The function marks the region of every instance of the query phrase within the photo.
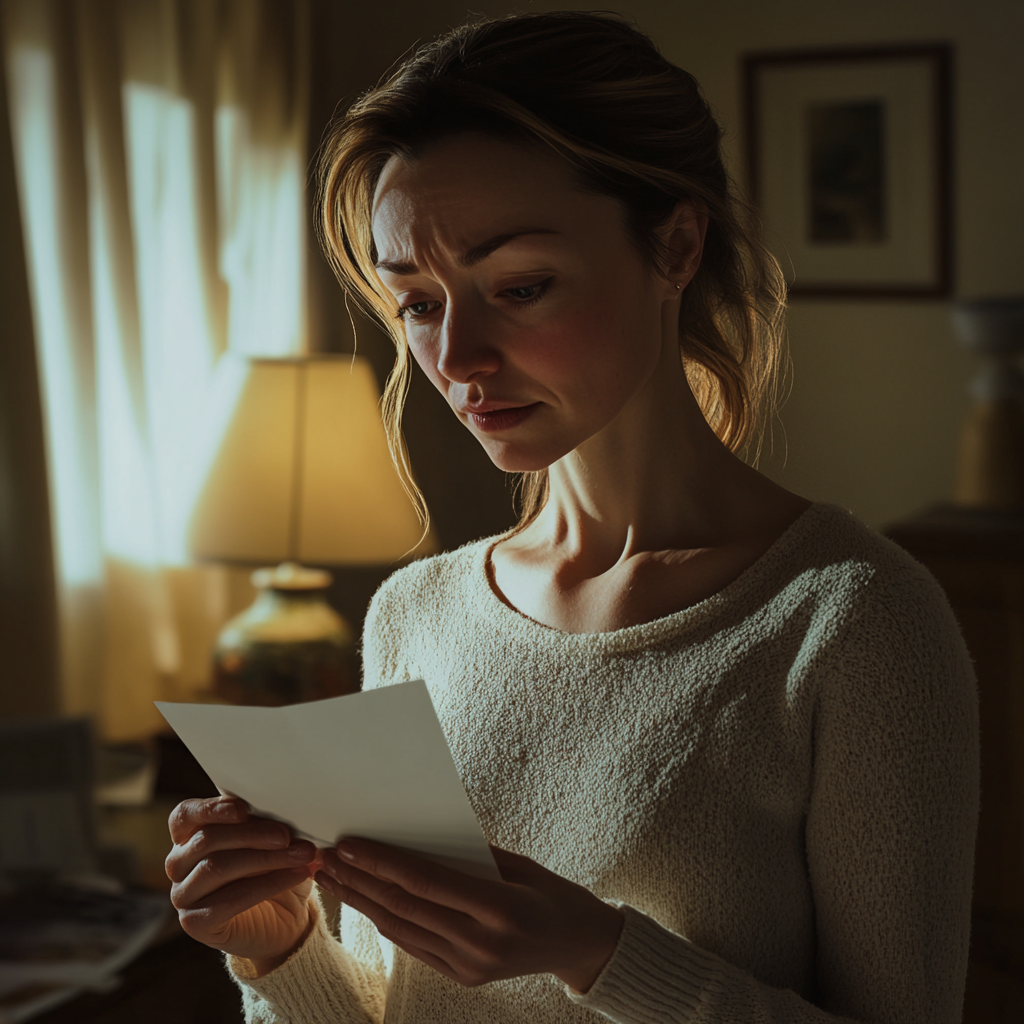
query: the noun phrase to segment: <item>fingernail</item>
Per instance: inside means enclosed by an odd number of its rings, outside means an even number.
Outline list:
[[[289,847],[287,851],[287,856],[291,859],[308,863],[313,859],[307,843],[298,843]]]
[[[291,835],[285,828],[275,828],[268,836],[268,841],[273,848],[282,848],[288,846],[291,842]]]
[[[339,856],[350,862],[355,862],[357,858],[354,848],[346,841],[340,841],[337,845],[336,849]]]
[[[227,820],[238,820],[241,814],[241,808],[237,802],[231,798],[226,798],[217,802],[214,809],[217,816],[222,819]]]

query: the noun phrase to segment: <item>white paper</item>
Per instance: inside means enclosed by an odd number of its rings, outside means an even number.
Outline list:
[[[406,848],[479,877],[501,880],[495,862],[459,777],[425,683],[419,680],[325,700],[275,708],[156,702],[158,708],[222,793],[240,796],[256,815],[283,821],[298,836],[326,849],[344,835],[364,837]]]

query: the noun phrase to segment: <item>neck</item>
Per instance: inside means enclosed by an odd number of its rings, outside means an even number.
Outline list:
[[[549,468],[549,501],[521,537],[530,545],[555,549],[566,558],[585,561],[594,572],[601,572],[639,552],[708,548],[748,533],[751,511],[766,500],[768,490],[780,490],[728,451],[708,425],[686,381],[673,328],[667,331],[659,367],[606,428]]]

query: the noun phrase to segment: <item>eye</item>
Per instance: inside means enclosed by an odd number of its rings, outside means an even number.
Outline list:
[[[551,278],[543,281],[526,285],[515,286],[505,289],[501,294],[514,300],[517,306],[528,306],[539,300],[548,290],[552,282]]]
[[[419,302],[411,303],[405,306],[400,307],[395,315],[396,319],[403,320],[410,319],[414,320],[424,318],[441,306],[441,303],[436,300],[425,300]]]

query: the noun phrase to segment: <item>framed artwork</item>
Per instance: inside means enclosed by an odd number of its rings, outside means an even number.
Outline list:
[[[951,49],[943,45],[756,53],[745,57],[746,143],[752,197],[760,208],[770,242],[790,281],[790,294],[823,297],[944,297],[952,289],[951,207]]]

